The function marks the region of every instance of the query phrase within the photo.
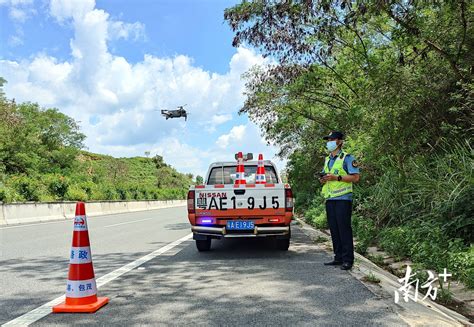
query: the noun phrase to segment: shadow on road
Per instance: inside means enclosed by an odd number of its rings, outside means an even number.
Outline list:
[[[55,298],[64,294],[67,280],[69,260],[68,260],[66,251],[65,256],[38,257],[34,259],[18,258],[6,260],[0,260],[0,325],[38,307]],[[96,278],[137,259],[149,253],[150,252],[136,252],[127,254],[121,253],[111,253],[94,256],[94,267]],[[165,244],[157,242],[159,248]],[[7,280],[11,281],[9,285],[4,282]]]
[[[100,293],[111,297],[110,304],[93,315],[51,315],[39,321],[40,324],[67,325],[86,325],[90,324],[109,325],[201,325],[212,326],[231,325],[235,326],[256,325],[320,325],[324,326],[351,325],[397,326],[404,325],[385,302],[377,298],[349,274],[336,268],[323,266],[322,262],[331,258],[315,245],[296,227],[289,252],[276,251],[270,240],[260,239],[242,240],[236,239],[214,242],[212,252],[198,253],[191,241],[183,243],[176,251],[183,250],[175,255],[161,256],[145,264],[141,269],[137,269],[102,287]]]
[[[190,224],[188,223],[178,223],[174,224],[168,224],[163,227],[167,230],[190,230]]]

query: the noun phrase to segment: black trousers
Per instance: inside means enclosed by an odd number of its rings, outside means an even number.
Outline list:
[[[328,200],[326,203],[326,210],[332,241],[335,258],[334,256],[335,261],[343,262],[353,264],[354,260],[354,253],[353,236],[351,224],[352,205],[352,201],[346,200]]]

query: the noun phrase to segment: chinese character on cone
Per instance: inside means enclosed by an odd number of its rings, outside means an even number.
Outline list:
[[[52,311],[56,313],[77,312],[90,313],[96,311],[104,305],[110,300],[106,297],[97,297],[97,289],[93,267],[85,209],[85,204],[79,201],[76,205],[76,211],[74,221],[74,227],[72,245],[70,256],[69,272],[68,277],[66,291],[66,301],[53,307]]]

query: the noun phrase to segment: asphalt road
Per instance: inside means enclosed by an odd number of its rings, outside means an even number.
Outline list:
[[[396,326],[405,325],[385,302],[374,295],[362,284],[348,273],[335,268],[321,265],[331,257],[314,244],[295,224],[292,228],[292,242],[288,253],[275,250],[271,241],[262,239],[233,239],[213,242],[212,252],[198,253],[192,240],[188,240],[99,288],[99,296],[108,296],[111,302],[94,314],[50,314],[34,324],[59,326],[73,325],[204,325],[209,326],[234,325],[243,326],[247,325]],[[0,325],[30,311],[59,296],[64,294],[72,232],[72,221],[63,221],[0,229],[0,278],[1,282]],[[185,207],[89,218],[89,227],[96,279],[183,237],[190,233]]]

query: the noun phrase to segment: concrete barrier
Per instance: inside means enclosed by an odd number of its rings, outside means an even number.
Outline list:
[[[4,203],[0,202],[0,225],[2,225],[6,224],[6,222],[4,218],[4,211],[3,204]]]
[[[38,222],[54,220],[67,219],[74,217],[75,213],[75,202],[60,202],[38,203],[34,202],[24,203],[16,203],[4,204],[0,202],[0,225],[7,225],[14,224]],[[88,216],[96,216],[148,210],[181,206],[186,205],[186,200],[172,200],[168,201],[108,201],[86,202],[86,211]]]

